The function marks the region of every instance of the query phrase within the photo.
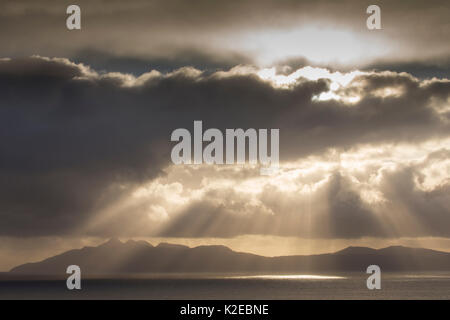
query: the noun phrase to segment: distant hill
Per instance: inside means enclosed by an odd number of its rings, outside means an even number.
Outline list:
[[[191,248],[185,246],[163,243],[155,247],[144,241],[128,241],[124,243],[115,238],[97,247],[85,247],[81,249],[71,250],[39,262],[23,264],[12,269],[11,273],[31,275],[65,275],[65,271],[68,265],[74,264],[80,266],[84,275],[96,275],[146,273],[174,273],[207,272],[215,273],[232,272],[327,272],[363,271],[371,264],[379,265],[383,271],[450,271],[450,253],[424,249],[395,246],[376,250],[363,247],[350,247],[334,253],[305,256],[295,256],[265,257],[252,254],[236,252],[224,246],[202,246]]]

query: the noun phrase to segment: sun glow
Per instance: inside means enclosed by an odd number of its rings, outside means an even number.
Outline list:
[[[299,79],[303,78],[312,81],[316,81],[320,79],[326,79],[330,81],[330,89],[335,91],[342,86],[346,86],[357,76],[366,73],[359,71],[354,71],[346,73],[336,72],[331,72],[325,68],[313,67],[308,66],[299,69],[287,75],[277,74],[275,67],[262,69],[256,73],[261,79],[270,81],[279,87],[288,86],[296,83]]]
[[[329,81],[329,90],[313,97],[314,100],[324,101],[329,100],[342,100],[348,103],[357,103],[361,98],[355,95],[349,96],[340,94],[339,90],[348,86],[356,77],[368,73],[356,70],[347,73],[335,72],[331,72],[324,68],[312,67],[308,66],[299,69],[289,74],[277,74],[275,67],[262,69],[256,72],[256,73],[262,80],[269,81],[273,86],[281,88],[289,88],[303,79],[310,81],[315,81],[322,79]]]
[[[313,62],[322,63],[335,62],[344,64],[353,63],[356,61],[362,61],[386,54],[391,46],[386,45],[383,40],[372,35],[369,39],[366,35],[359,34],[350,30],[340,30],[330,27],[308,26],[304,26],[291,29],[282,29],[253,31],[242,35],[240,41],[234,42],[234,45],[254,54],[262,65],[266,65],[274,62],[297,57],[303,57]]]

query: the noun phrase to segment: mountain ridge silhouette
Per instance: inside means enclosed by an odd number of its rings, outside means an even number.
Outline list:
[[[113,238],[95,247],[84,247],[80,249],[73,249],[37,262],[22,264],[11,269],[9,273],[32,275],[65,275],[66,267],[73,264],[80,266],[83,274],[94,275],[148,273],[204,273],[249,272],[336,272],[357,271],[364,272],[369,265],[375,264],[385,271],[450,271],[450,253],[422,248],[414,248],[399,246],[394,246],[378,249],[350,246],[334,253],[269,257],[248,253],[234,251],[224,245],[207,245],[191,247],[163,242],[155,246],[145,241],[129,240],[125,242]]]

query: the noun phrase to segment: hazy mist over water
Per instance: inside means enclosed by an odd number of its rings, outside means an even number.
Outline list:
[[[0,282],[0,299],[182,299],[199,299],[203,300],[214,299],[245,299],[249,300],[260,299],[398,299],[450,299],[450,273],[421,273],[417,274],[399,273],[384,273],[381,285],[381,290],[368,290],[366,286],[367,275],[359,273],[348,273],[344,274],[325,275],[321,274],[313,275],[234,275],[160,275],[146,276],[140,275],[133,278],[95,279],[82,280],[82,290],[68,291],[64,280],[22,280],[2,278]]]

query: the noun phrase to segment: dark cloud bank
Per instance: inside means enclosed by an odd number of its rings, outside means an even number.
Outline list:
[[[64,56],[76,61],[83,61],[93,66],[111,71],[123,71],[141,73],[140,66],[156,65],[159,70],[188,65],[213,69],[254,61],[258,53],[241,46],[240,36],[254,32],[278,30],[282,31],[311,26],[335,30],[343,30],[361,35],[361,45],[375,41],[380,37],[389,40],[390,47],[386,54],[360,67],[377,66],[389,66],[394,70],[409,71],[419,76],[429,77],[432,73],[449,75],[449,46],[448,36],[450,25],[450,8],[447,0],[420,0],[376,1],[382,9],[382,32],[372,32],[366,29],[366,9],[373,2],[356,0],[264,0],[226,1],[142,0],[126,1],[80,0],[76,2],[82,9],[82,30],[78,32],[68,31],[65,27],[66,9],[70,2],[46,0],[5,0],[0,3],[0,38],[2,42],[2,56],[21,57],[36,54],[47,56]],[[303,43],[299,43],[298,56],[285,58],[301,59]],[[269,36],[262,41],[270,43],[273,39]],[[358,62],[352,61],[351,67],[355,67]],[[297,41],[294,37],[288,41]],[[334,50],[327,46],[325,50]]]
[[[445,101],[450,96],[450,82],[437,80],[424,83],[405,74],[379,73],[364,75],[356,79],[362,86],[350,90],[360,90],[364,95],[358,103],[350,105],[335,101],[313,101],[312,97],[329,89],[327,80],[310,81],[303,79],[290,89],[277,89],[253,75],[203,75],[186,68],[167,75],[155,75],[132,82],[123,74],[98,74],[87,68],[64,59],[33,58],[0,60],[0,235],[13,236],[58,235],[74,233],[84,222],[112,199],[117,199],[126,191],[161,174],[170,162],[170,132],[181,127],[192,130],[193,120],[203,120],[204,128],[280,128],[280,159],[284,161],[320,153],[331,147],[343,149],[364,143],[415,143],[449,135],[449,113],[430,106],[431,101]],[[213,207],[206,200],[193,206],[163,232],[167,236],[231,236],[247,233],[265,233],[295,235],[301,223],[291,224],[292,217],[242,217],[234,216]],[[326,192],[332,214],[328,218],[333,229],[319,236],[347,237],[393,235],[380,227],[354,190],[350,190],[345,179],[336,172]],[[425,228],[423,235],[449,236],[448,193],[448,184],[427,194],[412,189],[413,174],[406,169],[388,180],[392,196],[416,207]],[[400,96],[382,98],[372,94],[384,86],[400,86],[403,92]],[[209,234],[207,226],[213,222],[225,225],[222,232]],[[182,228],[194,220],[199,228]],[[228,229],[227,226],[251,226],[246,229]],[[278,226],[277,230],[269,230],[261,225]],[[238,219],[252,219],[253,223],[241,223]]]

